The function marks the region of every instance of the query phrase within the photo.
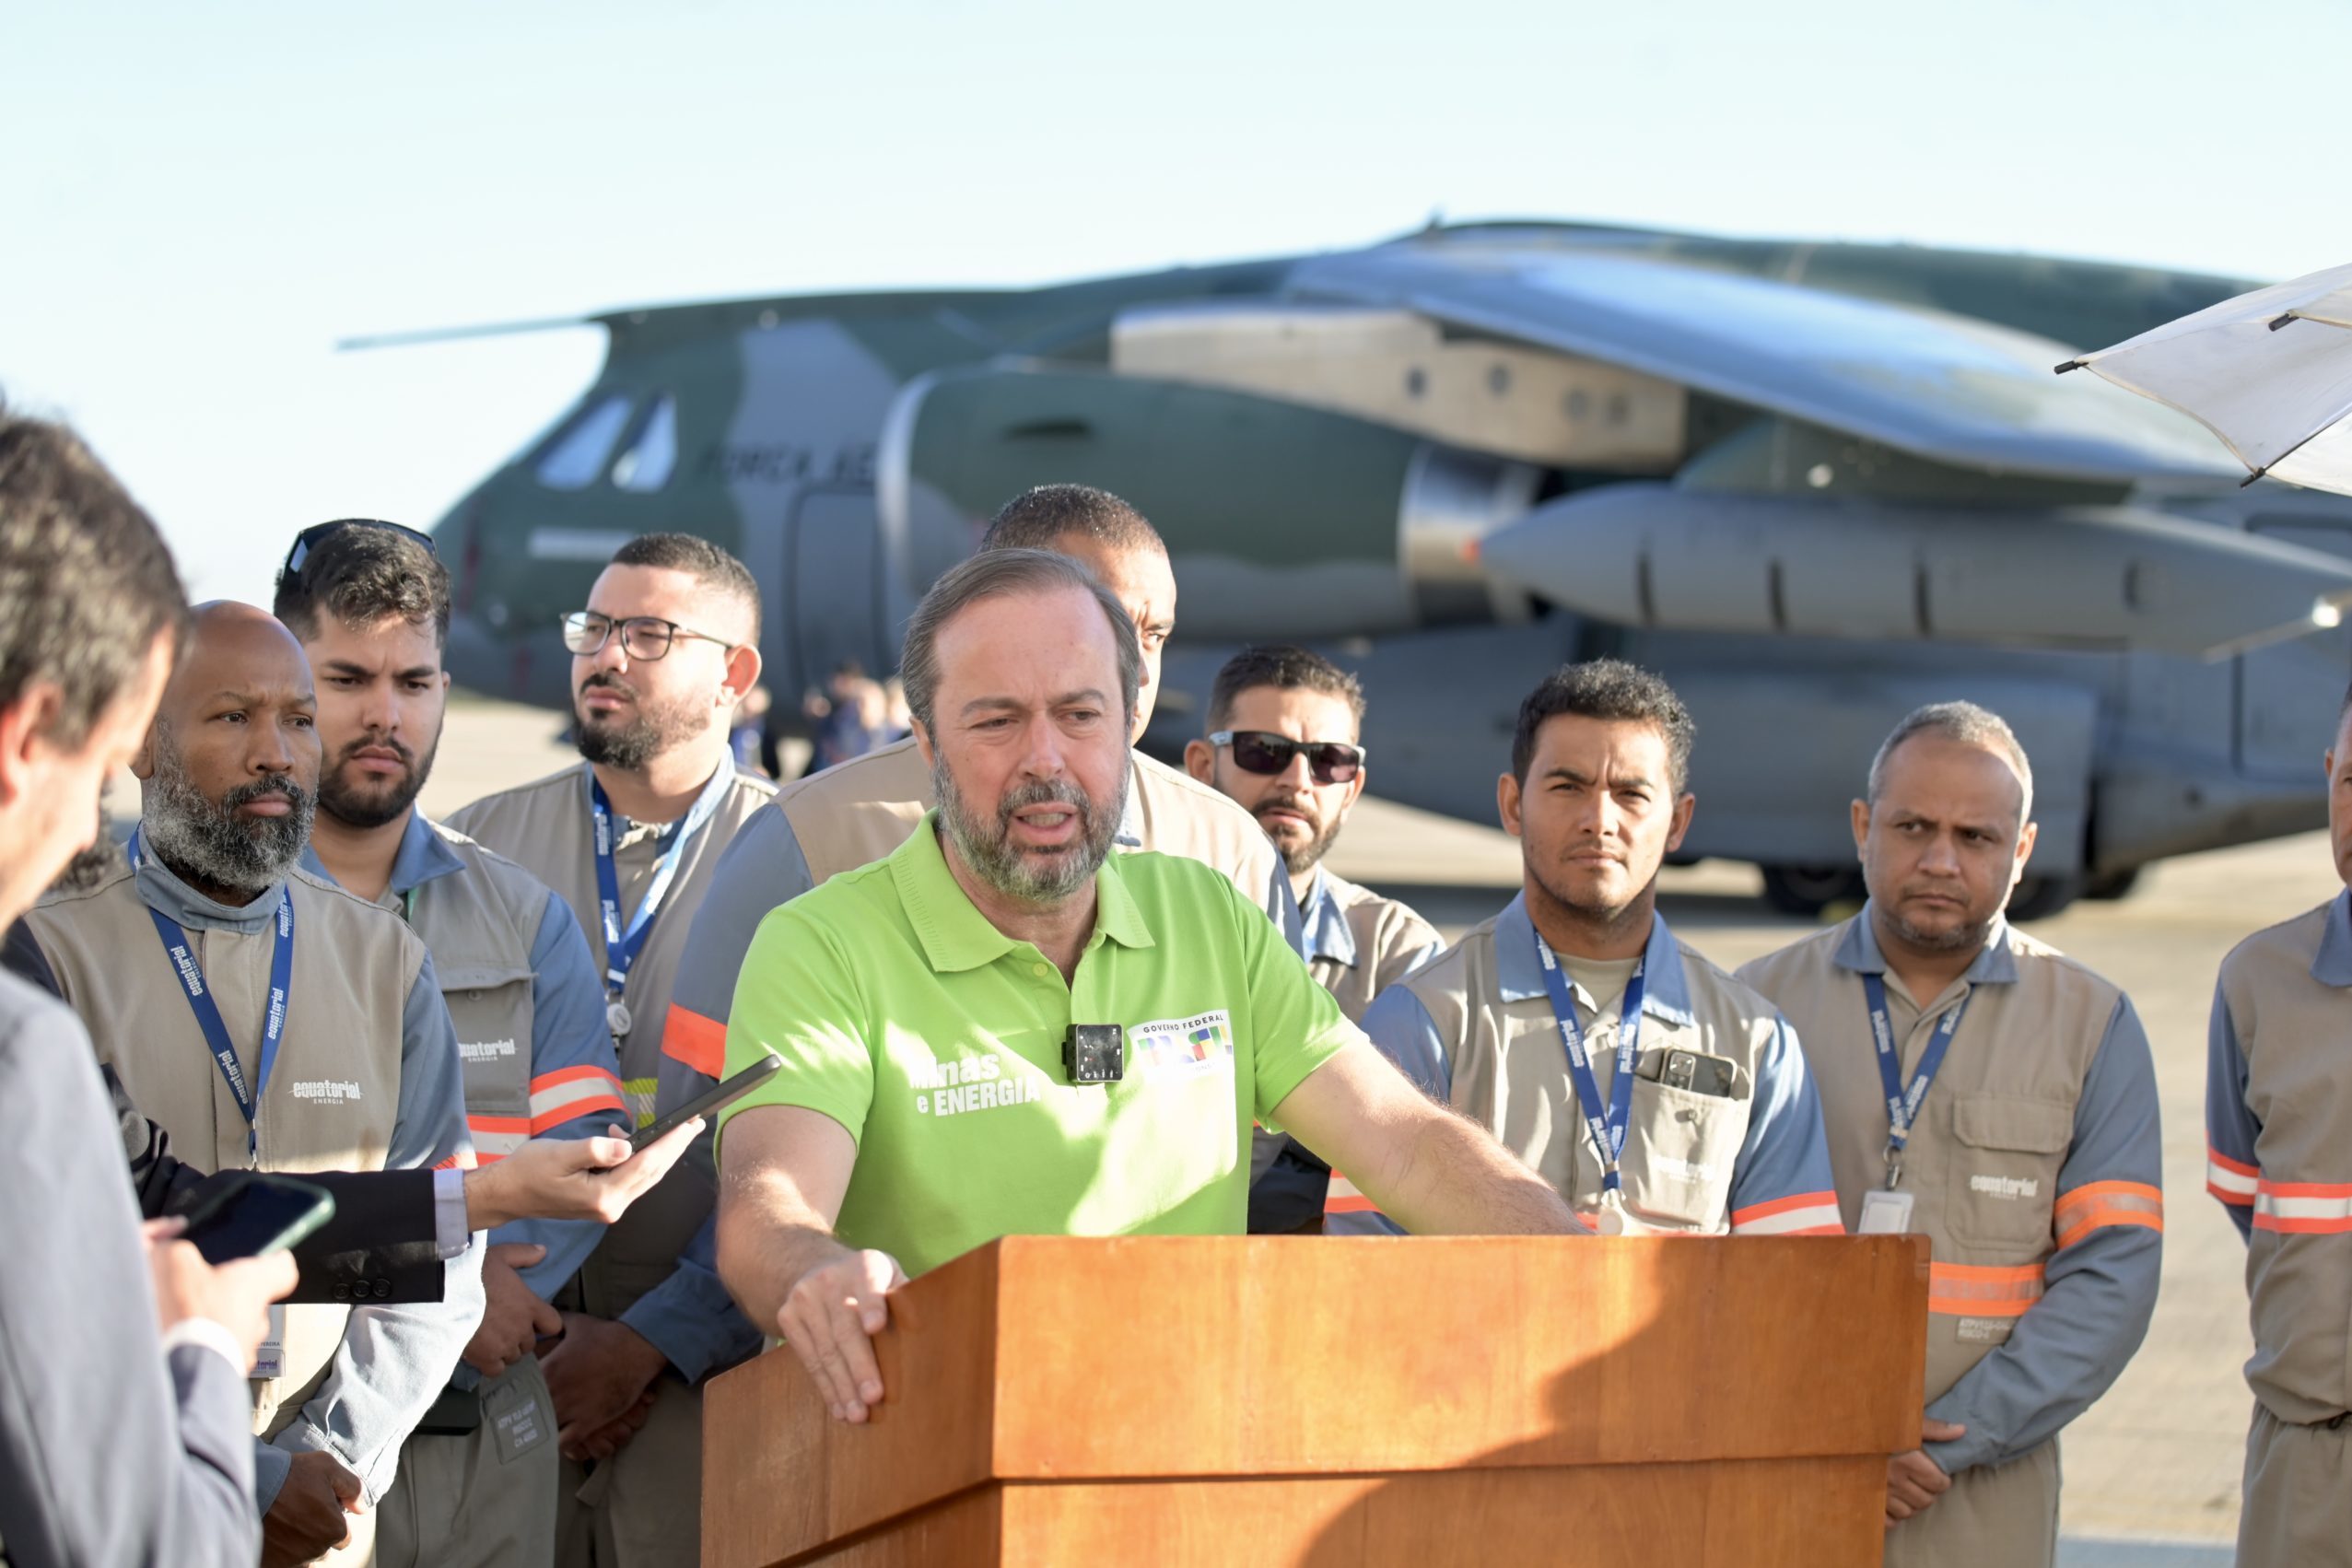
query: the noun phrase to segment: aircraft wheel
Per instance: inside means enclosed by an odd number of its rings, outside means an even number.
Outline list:
[[[2032,921],[2052,918],[2063,911],[2086,892],[2086,879],[2078,874],[2060,876],[2026,877],[2014,891],[2008,902],[2007,915],[2013,921]]]
[[[1761,867],[1764,900],[1776,912],[1811,918],[1835,903],[1861,900],[1866,894],[1859,866],[1803,866],[1770,865]]]
[[[2120,871],[2092,874],[2086,879],[2082,895],[2087,899],[2108,901],[2123,899],[2132,892],[2140,879],[2143,867],[2134,866]]]

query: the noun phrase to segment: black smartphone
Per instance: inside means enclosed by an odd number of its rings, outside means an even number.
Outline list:
[[[182,1238],[195,1246],[206,1261],[216,1265],[239,1258],[262,1256],[289,1248],[312,1234],[335,1212],[333,1196],[316,1185],[273,1174],[256,1173],[208,1198],[188,1214]]]
[[[708,1116],[756,1088],[784,1066],[781,1058],[770,1051],[755,1063],[717,1085],[700,1096],[629,1136],[633,1149],[641,1149],[696,1116]]]

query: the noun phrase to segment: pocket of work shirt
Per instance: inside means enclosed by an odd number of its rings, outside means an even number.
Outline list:
[[[1953,1101],[1954,1133],[1953,1162],[1946,1196],[1948,1229],[1957,1242],[2029,1246],[2048,1242],[2056,1180],[2072,1139],[2073,1107],[2054,1101],[1976,1094]]]
[[[1705,1094],[1642,1080],[1632,1089],[1628,1135],[1621,1164],[1626,1204],[1640,1219],[1711,1230],[1726,1220],[1729,1189],[1738,1153],[1748,1125],[1749,1099]]]
[[[463,1065],[464,1100],[469,1116],[521,1119],[528,1132],[533,1018],[532,970],[499,965],[454,966],[439,976],[443,997],[451,1015]]]

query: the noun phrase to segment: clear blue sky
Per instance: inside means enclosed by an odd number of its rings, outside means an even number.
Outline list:
[[[2352,259],[2333,152],[2345,134],[2334,64],[2352,55],[2352,9],[2313,3],[2233,7],[2168,3],[1617,4],[1052,5],[413,4],[18,5],[0,23],[0,123],[10,166],[0,238],[0,385],[17,404],[76,419],[163,523],[198,594],[257,597],[295,528],[354,512],[425,524],[573,400],[602,359],[595,330],[353,355],[332,346],[350,333],[553,316],[697,297],[936,283],[1017,283],[1364,242],[1445,216],[1556,216],[1762,235],[1901,240],[2121,259],[2276,279]]]

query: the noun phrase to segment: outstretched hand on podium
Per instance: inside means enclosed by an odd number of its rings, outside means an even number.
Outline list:
[[[880,1402],[883,1390],[871,1339],[887,1325],[887,1293],[907,1282],[907,1276],[891,1256],[875,1250],[842,1251],[800,1276],[777,1316],[782,1336],[799,1355],[837,1419],[855,1423],[865,1422],[870,1407]]]

